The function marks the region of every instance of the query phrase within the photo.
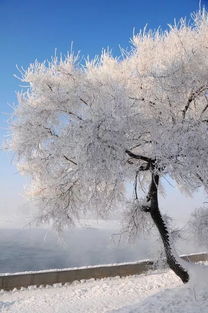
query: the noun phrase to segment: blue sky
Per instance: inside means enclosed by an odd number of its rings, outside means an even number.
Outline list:
[[[138,0],[107,0],[103,1],[89,0],[35,0],[0,0],[0,41],[1,45],[0,72],[0,142],[5,138],[7,131],[7,119],[12,110],[10,106],[16,102],[15,92],[20,90],[20,83],[12,74],[19,74],[15,65],[26,67],[36,59],[40,61],[47,59],[54,55],[55,50],[64,54],[69,50],[72,42],[75,51],[80,51],[82,55],[92,57],[100,52],[104,48],[109,47],[115,56],[119,54],[119,45],[125,48],[129,46],[129,40],[133,33],[133,29],[136,33],[148,23],[149,28],[157,28],[160,26],[164,29],[168,24],[173,22],[174,18],[178,19],[185,16],[190,17],[190,13],[199,9],[199,0],[157,0],[142,1]],[[1,176],[0,183],[0,212],[7,212],[9,214],[19,206],[22,200],[20,194],[22,193],[25,180],[17,172],[15,168],[11,163],[11,155],[5,152],[0,151]],[[200,4],[205,5],[206,1],[202,0]]]

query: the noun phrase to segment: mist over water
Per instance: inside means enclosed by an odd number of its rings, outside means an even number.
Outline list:
[[[38,229],[26,229],[22,230],[8,229],[4,229],[0,230],[0,272],[11,272],[37,270],[57,268],[76,267],[91,265],[123,262],[135,260],[150,256],[150,244],[148,240],[141,240],[136,243],[129,244],[125,241],[118,242],[118,238],[112,237],[112,232],[108,230],[104,230],[89,228],[77,229],[72,231],[64,232],[62,239],[58,238],[57,234],[51,231]]]
[[[139,239],[132,243],[123,239],[119,241],[119,236],[114,236],[115,231],[111,229],[104,229],[88,228],[84,227],[71,230],[64,233],[61,240],[56,233],[49,230],[39,229],[0,229],[0,273],[7,273],[49,269],[86,266],[91,265],[117,263],[135,261],[148,258],[153,258],[157,257],[159,249],[159,242],[154,239]],[[187,242],[180,245],[180,253],[198,252],[203,250]]]

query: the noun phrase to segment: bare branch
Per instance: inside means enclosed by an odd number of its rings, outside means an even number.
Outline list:
[[[155,161],[153,160],[152,159],[141,155],[137,155],[132,152],[128,150],[125,150],[126,153],[132,158],[145,161],[146,162],[151,163]]]
[[[52,91],[53,91],[52,87],[50,86],[52,85],[47,84],[48,88]]]
[[[64,154],[64,158],[68,161],[74,164],[75,165],[76,165],[78,164],[74,161],[70,159],[65,155]]]
[[[84,104],[88,106],[88,104],[84,99],[80,98],[80,101],[84,103]]]

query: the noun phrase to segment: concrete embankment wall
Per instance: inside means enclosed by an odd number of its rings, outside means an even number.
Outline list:
[[[10,274],[0,275],[0,289],[8,290],[12,290],[16,288],[26,287],[34,285],[38,286],[43,285],[51,285],[57,283],[70,283],[76,280],[88,279],[93,278],[97,279],[106,277],[123,276],[136,275],[144,273],[149,270],[153,269],[154,262],[150,260],[130,263],[111,265],[106,265],[72,269],[54,270],[35,272]],[[181,257],[192,262],[207,261],[208,259],[208,253],[201,253],[199,254],[184,255]]]

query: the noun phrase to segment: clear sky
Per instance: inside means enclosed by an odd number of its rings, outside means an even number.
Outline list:
[[[147,24],[151,28],[166,28],[168,24],[181,17],[190,17],[190,13],[197,10],[199,6],[199,0],[149,0],[145,1],[139,0],[107,0],[103,1],[89,0],[0,0],[0,41],[1,45],[0,72],[0,140],[1,144],[8,132],[6,122],[11,112],[11,107],[16,101],[15,92],[21,89],[21,84],[12,74],[19,74],[15,65],[26,67],[36,59],[42,61],[54,55],[56,49],[64,54],[69,50],[72,42],[75,51],[80,51],[81,55],[93,57],[103,49],[109,47],[115,56],[119,54],[119,45],[125,48],[129,46],[129,40],[133,33],[138,31]],[[0,150],[0,166],[1,170],[0,183],[0,214],[13,219],[22,201],[20,194],[23,192],[24,178],[20,177],[15,168],[11,163],[11,155]],[[208,1],[202,0],[201,5],[208,5]]]

